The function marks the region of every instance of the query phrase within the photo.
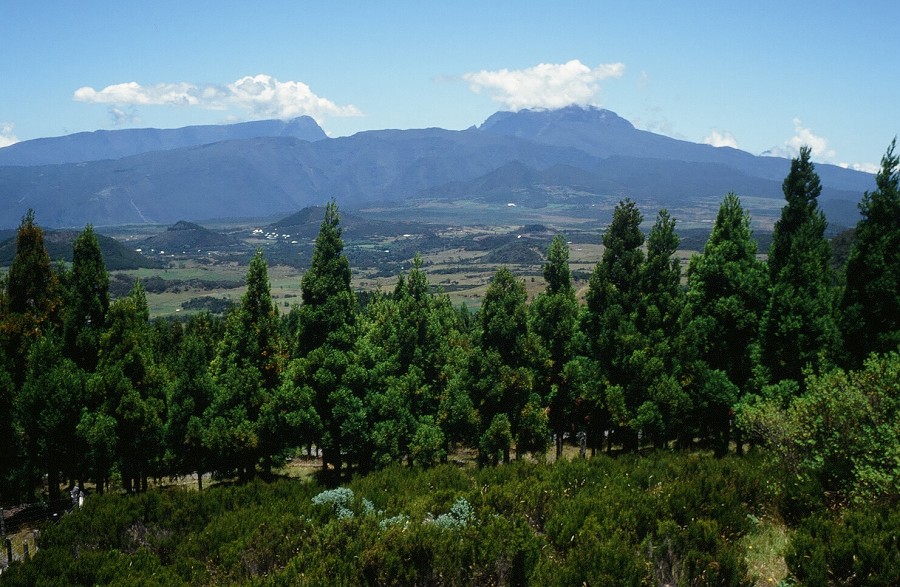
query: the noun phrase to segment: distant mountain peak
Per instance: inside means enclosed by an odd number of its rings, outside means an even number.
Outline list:
[[[286,213],[338,196],[343,207],[418,197],[483,197],[496,203],[538,206],[559,194],[576,199],[583,194],[647,197],[659,202],[700,197],[719,197],[731,190],[746,196],[782,198],[781,184],[791,162],[677,139],[638,129],[613,112],[601,108],[572,106],[555,110],[527,110],[498,113],[470,132],[435,129],[369,131],[329,140],[312,119],[258,121],[218,127],[189,127],[173,131],[108,131],[64,138],[28,141],[0,149],[0,226],[16,226],[27,209],[34,209],[45,226],[73,226],[156,222],[163,223],[227,217],[263,217]],[[824,164],[816,168],[823,185],[823,200],[841,200],[843,224],[855,223],[856,203],[863,192],[873,187],[873,176]],[[316,234],[322,209],[310,209],[291,220],[291,228],[278,234]],[[30,143],[34,148],[31,166],[11,163],[3,157]],[[314,131],[313,140],[285,134],[290,128],[308,126]],[[187,237],[199,230],[183,226],[181,230],[164,231],[160,236]],[[181,237],[165,250],[187,250],[191,243]],[[33,166],[42,156],[46,162],[72,160],[78,163]],[[349,230],[351,219],[341,215]],[[210,248],[208,242],[193,248]],[[126,151],[142,153],[125,157]]]
[[[543,126],[576,125],[600,125],[621,130],[634,130],[634,126],[628,121],[609,110],[593,106],[570,105],[562,108],[554,109],[525,109],[515,112],[506,111],[498,112],[489,117],[478,129],[485,131],[506,134],[514,134],[507,131],[511,127],[516,127],[521,131],[515,136],[522,136],[539,129]]]

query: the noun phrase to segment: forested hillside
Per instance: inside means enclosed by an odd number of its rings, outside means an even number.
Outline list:
[[[30,501],[46,489],[51,500],[76,482],[100,492],[144,494],[149,480],[193,473],[240,481],[240,486],[188,494],[106,497],[47,532],[47,544],[33,566],[16,567],[0,584],[37,584],[36,573],[101,584],[127,573],[156,573],[158,584],[320,581],[383,584],[644,584],[681,579],[686,584],[749,584],[748,568],[736,549],[759,515],[781,517],[796,530],[786,560],[795,579],[807,583],[896,584],[900,464],[900,164],[892,143],[882,161],[876,189],[864,196],[849,261],[838,274],[831,268],[825,218],[817,202],[822,187],[805,147],[782,184],[786,201],[765,263],[759,260],[748,216],[736,194],[725,195],[709,239],[683,276],[677,259],[676,219],[661,209],[648,236],[638,229],[644,217],[628,198],[616,207],[582,305],[574,293],[565,237],[557,235],[546,254],[544,291],[529,301],[523,282],[504,267],[496,272],[478,311],[473,314],[433,292],[418,256],[389,295],[360,295],[352,289],[337,203],[328,204],[309,268],[301,278],[302,302],[281,318],[272,301],[266,259],[260,250],[250,262],[243,299],[223,318],[201,313],[185,321],[151,320],[140,282],[124,297],[110,302],[108,273],[91,225],[74,242],[71,266],[52,266],[34,213],[26,214],[18,230],[15,256],[0,291],[0,504]],[[271,487],[259,482],[300,451],[320,456],[319,485],[282,482]],[[579,447],[583,456],[604,452],[620,456],[551,466],[516,463],[562,456],[565,442]],[[459,471],[444,464],[463,448],[476,452],[479,470]],[[646,461],[636,455],[652,447],[660,451]],[[352,480],[350,488],[319,492]]]

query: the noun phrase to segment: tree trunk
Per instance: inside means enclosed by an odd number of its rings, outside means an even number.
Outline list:
[[[50,461],[48,464],[48,482],[49,498],[52,500],[58,500],[61,496],[59,487],[60,479],[58,468]]]

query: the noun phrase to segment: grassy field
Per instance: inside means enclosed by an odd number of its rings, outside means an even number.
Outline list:
[[[503,265],[524,281],[528,294],[532,297],[543,291],[542,261],[552,236],[561,232],[570,242],[570,265],[579,296],[583,298],[588,286],[588,277],[603,254],[602,236],[618,199],[611,196],[584,200],[567,196],[538,208],[476,198],[455,201],[419,200],[402,207],[386,204],[352,212],[357,218],[352,229],[344,233],[345,251],[351,262],[353,286],[357,291],[392,291],[400,273],[409,269],[414,254],[420,254],[432,287],[448,294],[454,304],[478,309],[492,275]],[[266,225],[261,221],[207,222],[207,228],[241,238],[245,246],[240,251],[187,253],[167,251],[165,268],[118,271],[112,276],[118,285],[113,295],[124,295],[135,279],[143,279],[152,317],[173,316],[195,312],[202,304],[185,305],[196,298],[212,298],[237,302],[243,294],[248,258],[257,247],[263,250],[268,260],[272,295],[281,313],[300,301],[300,281],[312,251],[311,239],[305,237],[300,241],[263,239],[252,233],[253,227]],[[671,213],[678,221],[679,230],[691,231],[690,248],[677,253],[685,270],[689,257],[702,247],[703,235],[710,228],[720,201],[712,198],[692,200]],[[109,229],[107,233],[131,248],[138,248],[147,239],[167,229],[160,226],[131,226]],[[749,204],[766,212],[756,223],[771,224],[768,214],[775,215],[783,202],[755,198]],[[652,200],[640,203],[645,219],[641,229],[649,231],[657,210]],[[398,234],[396,222],[415,227],[416,234]],[[156,257],[149,249],[142,254]]]
[[[164,292],[148,291],[147,298],[152,316],[169,316],[191,312],[182,306],[191,299],[206,296],[238,302],[245,291],[244,283],[247,267],[233,262],[218,264],[201,264],[188,258],[170,262],[166,269],[143,269],[115,272],[130,282],[137,279],[160,278],[168,284]],[[485,251],[449,248],[444,250],[427,251],[422,254],[424,269],[433,287],[448,294],[454,305],[464,304],[472,310],[479,307],[492,275],[504,264],[524,281],[529,296],[534,297],[545,288],[541,263],[520,264],[483,262]],[[300,301],[303,269],[279,265],[269,266],[269,275],[273,299],[281,312],[287,312],[291,305]],[[576,277],[575,286],[581,298],[587,290],[587,277],[602,257],[603,249],[602,244],[570,244],[570,267]],[[391,292],[395,286],[399,273],[384,276],[378,267],[352,267],[352,285],[358,291],[372,291]],[[696,251],[683,250],[676,253],[686,271],[687,261]],[[411,259],[399,269],[405,272],[411,265]]]

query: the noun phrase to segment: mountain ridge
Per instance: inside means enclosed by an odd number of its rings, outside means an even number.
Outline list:
[[[336,198],[349,210],[377,201],[407,202],[418,198],[453,198],[472,194],[501,199],[514,188],[530,195],[529,205],[539,207],[557,193],[571,199],[584,192],[599,196],[650,198],[663,204],[691,197],[720,197],[730,190],[749,197],[782,198],[781,183],[791,167],[788,159],[757,157],[742,151],[692,143],[636,129],[631,123],[608,110],[572,107],[549,111],[524,111],[491,115],[481,126],[458,131],[435,128],[367,131],[344,137],[307,140],[291,136],[256,136],[144,152],[120,158],[36,166],[0,166],[0,227],[15,226],[29,207],[35,210],[41,223],[51,228],[140,223],[171,224],[179,220],[200,221],[218,217],[260,217],[289,213]],[[874,188],[874,176],[828,165],[816,165],[823,183],[822,203],[831,202],[826,212],[841,225],[855,224],[855,207],[865,190]],[[272,122],[243,128],[277,130],[288,123]]]
[[[0,149],[0,166],[36,166],[75,163],[122,158],[149,152],[205,145],[223,141],[271,137],[292,137],[311,142],[327,138],[326,134],[311,117],[303,116],[286,121],[278,120],[253,121],[222,125],[197,125],[171,129],[157,129],[153,128],[100,130],[22,141]]]

